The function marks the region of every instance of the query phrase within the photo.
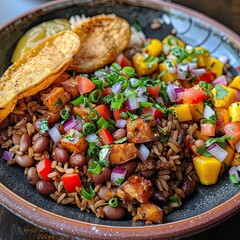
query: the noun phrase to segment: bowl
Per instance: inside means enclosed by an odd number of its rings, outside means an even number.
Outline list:
[[[15,166],[8,166],[4,161],[0,161],[0,203],[12,212],[29,222],[53,233],[63,235],[70,238],[107,239],[162,239],[179,238],[205,230],[217,224],[235,214],[240,208],[240,185],[234,187],[229,181],[227,173],[221,177],[218,183],[213,186],[199,186],[196,194],[185,202],[181,208],[167,215],[163,224],[145,225],[141,222],[133,223],[130,218],[122,221],[112,221],[95,217],[94,214],[83,213],[76,207],[57,204],[52,199],[38,194],[34,187],[28,185],[22,168]],[[59,17],[69,18],[73,15],[82,15],[91,16],[103,13],[114,13],[126,19],[131,23],[138,19],[147,37],[155,37],[162,38],[173,32],[188,44],[195,45],[200,45],[208,49],[214,57],[218,57],[222,55],[227,55],[231,66],[230,74],[237,75],[237,68],[240,64],[240,37],[225,27],[213,20],[199,13],[181,6],[156,0],[122,0],[118,1],[110,0],[101,1],[85,0],[77,0],[73,1],[56,1],[45,4],[11,21],[0,29],[0,76],[10,65],[11,55],[18,40],[26,31],[35,25],[45,21]],[[150,26],[154,18],[158,18],[161,23],[161,28],[153,31]]]

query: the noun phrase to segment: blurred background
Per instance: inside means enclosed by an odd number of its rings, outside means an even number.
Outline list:
[[[173,2],[190,8],[200,12],[216,20],[229,28],[236,33],[240,35],[240,0],[220,0],[216,1],[204,0],[175,0],[167,2]],[[23,240],[33,239],[56,240],[65,240],[66,238],[53,235],[28,223],[14,215],[2,207],[0,207],[0,240],[16,240],[14,239]],[[203,239],[206,240],[219,239],[223,240],[234,239],[239,239],[239,231],[238,231],[240,220],[240,213],[239,213],[222,223],[211,229],[184,239],[187,240],[199,240]],[[50,0],[0,0],[0,26],[6,23],[13,18],[25,12],[49,1]]]

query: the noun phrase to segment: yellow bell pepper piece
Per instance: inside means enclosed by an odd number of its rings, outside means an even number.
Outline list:
[[[146,60],[146,59],[142,54],[138,53],[132,57],[132,59],[134,67],[136,70],[138,77],[142,77],[141,76],[150,74],[156,70],[158,66],[158,63],[156,62],[150,65]]]
[[[168,69],[167,64],[172,64],[175,68],[177,64],[175,60],[172,60],[168,59],[163,62],[159,64],[159,71],[160,73],[164,71],[166,71],[166,73],[161,77],[161,81],[168,82],[174,82],[177,78],[177,70],[176,73],[172,73],[168,72]]]
[[[228,123],[229,123],[229,113],[227,109],[223,108],[216,108],[217,119],[216,132],[217,132],[221,131],[224,126]]]
[[[235,166],[240,165],[240,153],[235,153],[234,158],[231,163],[231,166]]]
[[[185,43],[178,38],[172,35],[169,35],[165,37],[162,41],[163,44],[166,44],[172,46],[177,45],[183,47],[185,46]]]
[[[229,113],[229,117],[231,122],[240,121],[240,102],[235,102],[231,104],[228,109]]]
[[[199,122],[202,117],[203,119],[204,106],[203,102],[198,102],[200,103],[193,104],[189,104],[190,111],[192,116],[192,120],[196,122]]]
[[[221,162],[214,157],[205,157],[200,155],[193,158],[193,161],[195,169],[201,183],[201,184],[206,185],[211,185],[216,183],[217,182],[221,167]]]
[[[201,130],[196,129],[198,130],[195,130],[193,134],[194,138],[199,139],[201,139],[205,141],[211,137],[205,136],[207,135],[202,135],[200,131]]]
[[[210,71],[216,74],[217,76],[217,77],[223,74],[223,63],[217,59],[212,57],[208,57],[206,69],[209,71]]]
[[[200,47],[196,47],[194,53],[195,51],[195,53],[197,57],[197,62],[199,67],[206,67],[206,66],[208,62],[208,58],[210,54],[209,55],[209,51],[208,51],[204,48]]]
[[[235,152],[228,144],[225,149],[226,152],[227,150],[228,154],[226,157],[223,162],[229,166],[230,166],[231,163],[234,157],[235,153]]]
[[[229,85],[229,86],[237,89],[240,90],[240,75],[238,76],[236,76],[233,80]]]
[[[217,85],[212,89],[213,99],[214,106],[217,108],[228,108],[231,103],[233,103],[234,100],[236,96],[237,92],[236,90],[227,86],[220,84],[218,85]]]
[[[150,39],[150,41],[146,48],[144,50],[147,54],[151,56],[158,57],[161,53],[163,48],[162,43],[160,40],[156,39]]]
[[[180,104],[178,105],[169,107],[171,108],[169,109],[174,109],[176,113],[177,117],[179,121],[179,122],[183,122],[192,120],[192,117],[189,105],[187,104]]]

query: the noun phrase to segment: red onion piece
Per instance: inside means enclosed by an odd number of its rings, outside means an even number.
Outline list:
[[[196,62],[189,62],[188,65],[189,67],[189,71],[196,69],[198,65],[197,64]]]
[[[239,141],[235,143],[235,147],[237,152],[240,153],[240,139]]]
[[[116,166],[113,170],[111,174],[111,181],[113,185],[115,185],[119,186],[123,181],[126,175],[127,171],[128,170],[124,167],[118,166]]]
[[[229,153],[222,148],[216,143],[215,143],[213,144],[207,148],[207,151],[210,153],[221,162],[224,161],[224,160],[228,154]]]
[[[60,143],[61,136],[62,138],[61,134],[58,129],[54,126],[53,128],[52,126],[52,128],[48,130],[48,132],[54,143],[57,144],[59,141]]]
[[[218,77],[211,83],[215,86],[218,84],[228,85],[227,84],[227,80],[225,76],[223,75],[222,75]]]
[[[174,85],[176,84],[169,83],[166,90],[170,100],[172,102],[180,101],[182,98],[182,94],[183,96],[184,89],[179,87],[180,86]]]
[[[230,59],[226,56],[221,56],[217,59],[225,65],[229,60]]]
[[[167,44],[163,44],[163,52],[165,55],[169,55],[168,54],[170,50],[170,46]]]
[[[183,92],[186,91],[182,88],[178,87],[176,88],[174,88],[175,94],[176,92],[177,97],[175,101],[179,101],[182,100]]]
[[[238,182],[240,181],[240,178],[237,167],[235,166],[234,166],[230,168],[229,172],[229,176],[235,175]]]
[[[150,153],[150,150],[143,144],[141,144],[138,150],[139,150],[140,155],[138,156],[142,159],[141,160],[145,161],[148,157]]]
[[[147,102],[148,100],[148,96],[147,95],[143,95],[137,98],[138,102]]]
[[[190,75],[193,77],[194,76],[201,75],[205,73],[206,73],[206,69],[204,68],[200,68],[198,69],[193,69],[190,71]]]
[[[136,90],[137,93],[140,98],[147,90],[148,89],[144,86],[142,87],[138,87]]]
[[[210,119],[208,118],[215,114],[215,113],[212,109],[212,108],[207,105],[205,105],[203,116],[205,119]]]
[[[172,74],[176,73],[177,72],[177,68],[176,67],[173,63],[171,59],[167,59],[166,61],[165,59],[165,64],[168,72]]]
[[[76,118],[75,121],[76,125],[72,128],[75,129],[79,131],[83,130],[82,129],[83,124],[81,120],[82,119]]]
[[[11,160],[13,158],[14,154],[14,153],[8,151],[4,151],[2,156],[2,160],[3,159],[7,161]]]
[[[64,131],[66,132],[71,129],[75,127],[76,125],[75,119],[74,116],[70,116],[64,124],[63,127],[64,127]]]
[[[239,172],[240,172],[240,165],[237,165],[236,167]]]
[[[126,107],[130,110],[134,110],[139,108],[139,104],[137,99],[133,93],[132,96],[131,94],[125,102]]]
[[[121,92],[122,87],[121,83],[118,82],[116,83],[112,86],[112,92],[115,94],[119,93],[120,92]]]
[[[100,147],[101,145],[102,147],[102,145],[97,135],[93,133],[88,135],[87,134],[86,138],[89,142],[96,143],[96,145]]]
[[[184,80],[186,79],[188,74],[189,74],[189,65],[187,64],[180,64],[177,66],[177,70],[178,76],[177,74],[177,79]]]
[[[117,119],[115,126],[118,128],[125,128],[125,127],[127,123],[128,122],[124,119],[119,119],[118,121]]]

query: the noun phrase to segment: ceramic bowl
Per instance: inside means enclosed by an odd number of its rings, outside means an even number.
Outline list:
[[[234,186],[229,182],[227,174],[221,177],[218,183],[213,186],[199,186],[195,196],[185,201],[182,207],[166,216],[163,224],[145,225],[141,222],[133,223],[129,217],[119,222],[96,218],[94,214],[82,213],[77,207],[58,204],[48,197],[39,195],[35,188],[28,184],[21,168],[17,166],[8,166],[4,161],[0,161],[0,200],[1,204],[20,217],[33,224],[56,234],[66,235],[70,238],[107,239],[155,239],[178,238],[199,232],[211,227],[222,221],[238,211],[240,207],[240,185]],[[13,20],[0,29],[0,76],[10,64],[10,58],[16,43],[23,33],[35,25],[48,20],[60,17],[68,18],[73,15],[82,15],[91,16],[103,13],[114,13],[126,19],[131,23],[138,19],[147,37],[155,37],[162,38],[170,33],[175,29],[176,35],[191,45],[200,45],[207,48],[213,56],[228,55],[232,67],[229,72],[234,75],[238,74],[236,69],[240,64],[240,37],[222,25],[203,15],[191,10],[175,4],[171,4],[156,0],[124,0],[118,1],[110,0],[104,1],[82,0],[57,1],[43,5]],[[158,18],[162,25],[160,29],[152,30],[150,26],[154,18]]]

